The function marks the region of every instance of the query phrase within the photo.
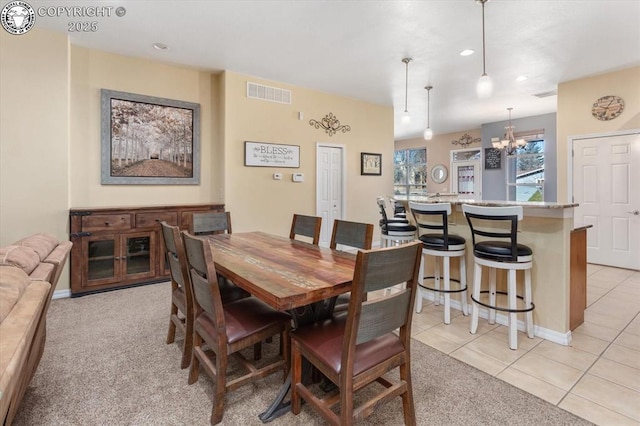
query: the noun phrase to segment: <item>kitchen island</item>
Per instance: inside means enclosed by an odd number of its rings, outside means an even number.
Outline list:
[[[566,346],[571,343],[571,331],[583,322],[586,305],[586,227],[574,229],[573,221],[574,203],[522,202],[475,200],[459,199],[455,196],[436,196],[426,196],[394,197],[407,208],[407,217],[413,220],[408,209],[408,201],[423,203],[448,202],[452,204],[452,213],[449,218],[449,232],[462,236],[467,240],[467,280],[470,295],[473,278],[473,261],[471,232],[461,207],[463,203],[480,206],[522,206],[524,215],[518,226],[518,242],[529,246],[533,251],[532,284],[534,311],[534,335]],[[508,316],[498,313],[497,321],[502,324],[507,324]],[[498,273],[498,285],[504,284],[507,280]],[[430,261],[424,265],[428,269],[434,264]],[[525,329],[520,318],[519,329]],[[486,318],[487,312],[481,310],[481,314]],[[518,282],[523,282],[519,271]],[[452,273],[458,269],[452,265]],[[484,283],[488,277],[483,277]]]

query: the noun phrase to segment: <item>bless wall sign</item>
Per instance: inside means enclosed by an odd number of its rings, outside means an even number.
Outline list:
[[[245,166],[278,167],[299,168],[300,156],[300,147],[296,145],[275,144],[245,141]]]

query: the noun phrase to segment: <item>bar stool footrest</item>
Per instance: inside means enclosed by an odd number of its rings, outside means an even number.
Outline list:
[[[424,280],[430,279],[435,280],[436,276],[429,276],[423,278],[423,284],[418,283],[418,286],[426,290],[443,293],[458,293],[463,292],[467,290],[467,286],[462,287],[458,289],[452,289],[448,290],[432,288],[433,287],[428,287],[424,285]],[[449,278],[451,283],[456,283],[460,285],[460,279]],[[444,277],[440,276],[440,280],[444,281]]]
[[[476,303],[489,309],[497,310],[510,313],[524,313],[533,311],[535,309],[535,305],[532,301],[531,307],[527,308],[517,309],[511,309],[506,307],[498,306],[494,306],[477,300],[471,295],[470,297],[472,301]],[[508,293],[503,291],[496,291],[496,294],[506,295],[507,297]],[[490,292],[489,290],[480,291],[481,294],[489,294]],[[523,297],[519,295],[516,295],[517,299],[524,301]]]

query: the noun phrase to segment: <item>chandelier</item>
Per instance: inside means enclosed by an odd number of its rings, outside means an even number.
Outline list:
[[[515,128],[511,122],[511,112],[513,108],[511,107],[507,108],[509,112],[509,124],[505,128],[505,139],[498,141],[492,142],[492,146],[496,149],[500,149],[505,151],[507,155],[514,155],[518,148],[524,147],[526,145],[526,141],[523,139],[516,139],[513,132]]]

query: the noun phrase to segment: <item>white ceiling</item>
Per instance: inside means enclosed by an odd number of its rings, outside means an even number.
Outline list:
[[[559,83],[612,71],[640,65],[640,1],[636,0],[492,0],[485,5],[487,72],[494,82],[494,94],[487,100],[476,99],[475,85],[482,72],[482,7],[473,0],[387,1],[275,1],[271,0],[219,1],[124,0],[102,1],[27,1],[36,9],[42,6],[112,6],[112,17],[99,18],[36,17],[36,26],[66,32],[70,21],[98,21],[98,31],[91,33],[70,33],[71,44],[127,55],[186,65],[212,71],[226,70],[394,107],[396,140],[420,136],[426,126],[427,102],[426,85],[432,84],[430,122],[435,134],[480,128],[481,124],[507,120],[507,107],[513,107],[513,119],[556,111],[557,96],[539,98],[532,95],[555,90]],[[405,57],[411,57],[408,82],[408,109],[412,117],[410,124],[402,124],[400,119],[405,103]],[[151,46],[157,42],[169,45],[168,51],[158,51]],[[115,17],[115,7],[126,7],[126,16]],[[474,49],[476,54],[465,57],[458,55],[462,49]],[[525,74],[530,79],[516,83],[516,77]],[[349,117],[339,116],[347,124]]]

